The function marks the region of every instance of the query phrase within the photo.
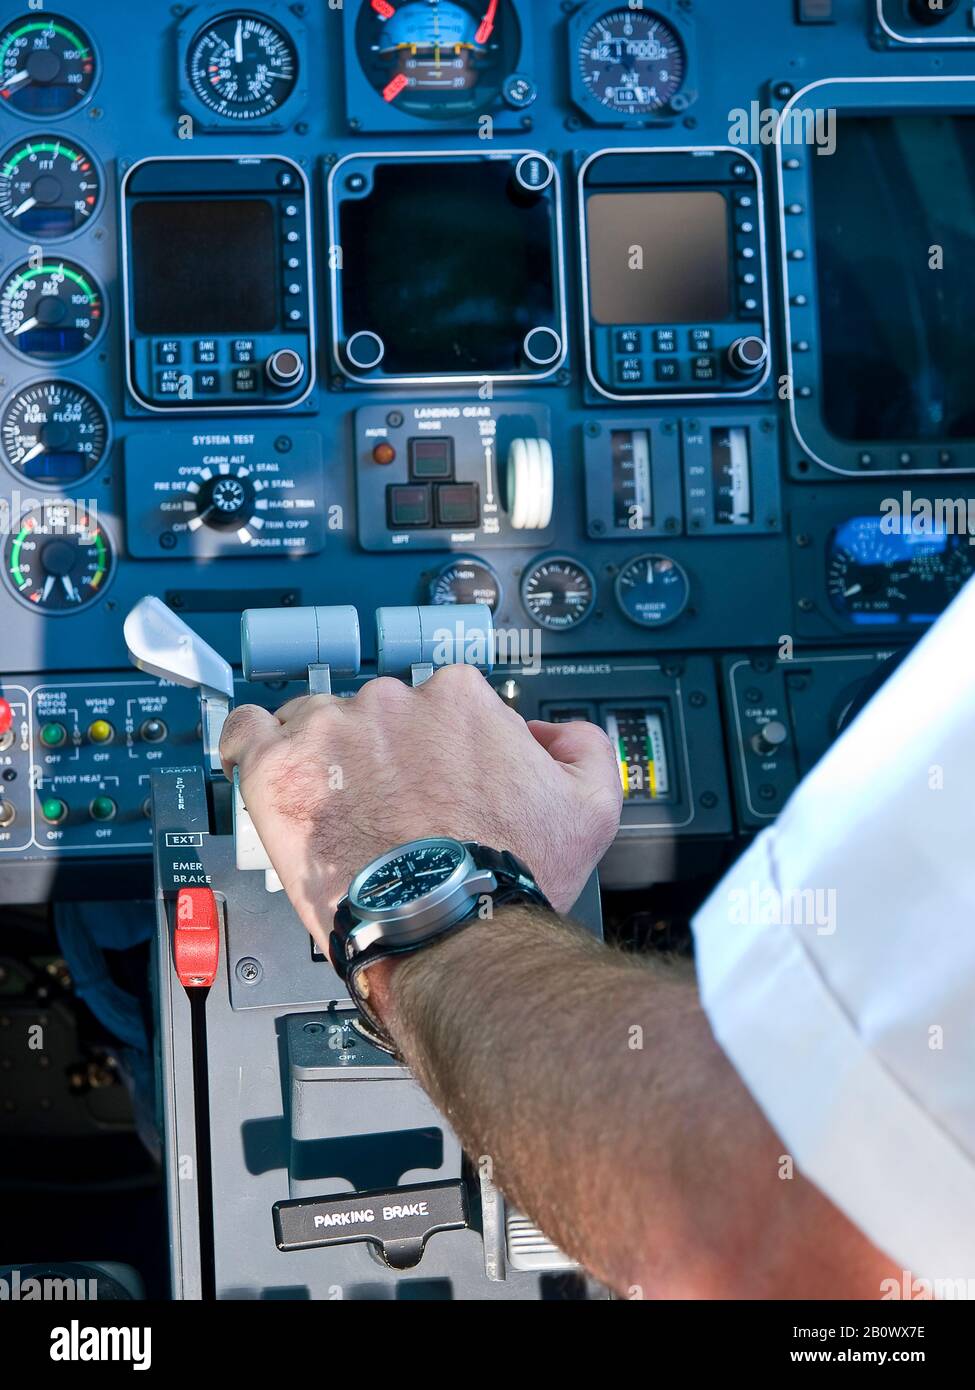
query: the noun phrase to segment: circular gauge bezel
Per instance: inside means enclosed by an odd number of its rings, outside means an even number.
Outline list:
[[[0,213],[0,226],[27,244],[40,246],[45,249],[65,245],[81,236],[93,225],[100,215],[105,204],[106,183],[104,169],[98,158],[83,141],[67,141],[90,162],[97,178],[97,198],[96,203],[86,220],[70,232],[56,236],[27,235]],[[12,151],[21,150],[35,138],[42,142],[46,140],[61,140],[58,132],[45,130],[35,137],[27,136],[9,143],[0,156],[0,168],[5,157]]]
[[[479,79],[468,93],[468,104],[451,109],[436,103],[426,110],[413,109],[407,104],[389,103],[389,109],[404,118],[434,127],[449,128],[451,123],[467,122],[492,109],[503,95],[506,81],[519,73],[525,46],[525,36],[517,9],[511,0],[499,0],[497,22],[509,27],[511,36],[505,34],[498,57],[500,69],[497,84],[485,89]],[[354,50],[358,74],[375,97],[385,106],[384,89],[393,71],[391,67],[383,73],[385,81],[382,86],[377,80],[380,59],[374,55],[371,42],[373,35],[382,31],[375,27],[386,22],[375,11],[370,0],[361,0],[355,24]],[[450,0],[477,25],[479,17],[468,6],[477,0]]]
[[[475,566],[486,571],[493,579],[497,592],[496,604],[491,608],[492,614],[497,614],[501,609],[504,599],[504,589],[501,579],[494,567],[486,561],[476,556],[464,554],[454,556],[450,561],[442,565],[433,576],[428,585],[428,600],[431,605],[448,609],[453,605],[447,604],[436,604],[434,594],[438,585],[449,572],[458,566],[466,565]]]
[[[695,38],[693,21],[676,8],[648,0],[638,8],[629,9],[626,0],[591,0],[571,17],[569,31],[571,99],[595,127],[645,127],[682,116],[698,99],[698,81]],[[679,87],[661,106],[638,112],[629,112],[605,103],[594,93],[585,79],[583,44],[596,24],[615,13],[629,13],[645,18],[655,18],[667,26],[679,44],[683,60],[683,71]]]
[[[102,57],[99,49],[88,30],[59,13],[49,13],[45,11],[35,11],[16,16],[0,29],[0,38],[23,22],[42,18],[50,22],[62,21],[66,27],[73,26],[87,42],[94,66],[91,82],[83,98],[70,108],[60,112],[21,112],[16,106],[6,105],[1,109],[24,121],[35,125],[68,119],[83,109],[89,104],[100,81],[102,70]]]
[[[683,566],[670,555],[655,551],[647,551],[632,557],[622,565],[615,579],[614,590],[616,601],[621,613],[628,621],[645,631],[660,630],[671,626],[679,620],[686,612],[690,603],[691,587],[689,575]],[[666,619],[649,623],[640,620],[628,611],[623,595],[622,581],[630,569],[636,566],[651,561],[663,560],[671,564],[682,578],[684,587],[684,598],[679,610]]]
[[[564,635],[575,631],[591,618],[597,606],[597,581],[594,573],[588,565],[573,555],[562,553],[554,553],[540,556],[533,560],[525,569],[520,582],[520,595],[523,608],[530,618],[541,629],[554,635]],[[549,564],[557,564],[570,565],[579,570],[588,580],[591,591],[591,600],[582,615],[569,625],[550,625],[538,617],[529,606],[527,594],[527,585],[540,568]]]
[[[54,253],[51,258],[84,273],[99,295],[102,313],[99,330],[93,341],[76,353],[56,358],[43,358],[21,351],[0,328],[0,341],[6,350],[22,361],[29,363],[37,370],[46,370],[52,375],[57,375],[62,367],[69,366],[81,360],[103,343],[109,319],[109,307],[106,293],[98,278],[82,263],[67,256],[59,256]],[[30,263],[18,260],[7,266],[0,276],[0,303],[10,279],[18,273],[32,269]],[[49,258],[45,256],[42,260],[46,263]]]
[[[279,18],[256,10],[229,8],[212,15],[202,24],[197,23],[186,44],[183,65],[183,77],[189,93],[205,112],[210,120],[225,123],[226,127],[241,130],[282,121],[282,112],[288,108],[300,90],[302,59],[298,40]],[[197,86],[194,69],[202,40],[217,24],[238,19],[253,19],[272,29],[287,46],[291,53],[294,71],[290,88],[282,99],[258,114],[246,114],[240,111],[220,109],[204,96]]]
[[[113,428],[111,416],[102,398],[89,385],[52,373],[48,373],[19,384],[0,401],[0,461],[21,485],[42,490],[46,494],[67,493],[87,483],[105,464],[111,453],[113,445]],[[105,441],[99,461],[72,483],[47,483],[27,477],[21,469],[9,459],[3,438],[2,429],[7,413],[13,402],[25,392],[52,382],[85,393],[95,404],[102,416],[105,428]]]
[[[842,544],[837,539],[847,523],[842,523],[832,529],[827,540],[823,583],[833,619],[847,629],[861,630],[867,625],[893,632],[899,630],[923,630],[924,625],[918,621],[917,611],[909,606],[900,609],[874,607],[860,608],[841,606],[834,582],[838,577],[837,566],[846,561],[848,565],[864,570],[874,568],[892,576],[895,569],[904,566],[911,572],[920,560],[937,557],[939,574],[938,581],[946,590],[944,604],[931,610],[934,618],[953,601],[975,572],[975,557],[957,532],[947,532],[937,536],[917,535],[918,551],[933,541],[945,541],[945,546],[936,557],[908,554],[893,557],[889,564],[883,561],[874,566],[866,563],[855,554],[854,543]],[[960,561],[962,569],[968,569],[952,593],[947,592],[951,565]],[[875,534],[879,541],[896,545],[899,535],[885,536],[879,531],[880,518],[863,518],[877,524]],[[857,621],[861,615],[865,622]]]
[[[25,508],[20,514],[15,527],[3,539],[0,555],[2,562],[2,582],[7,590],[22,607],[45,619],[57,619],[76,616],[89,610],[102,601],[114,581],[119,565],[118,545],[111,529],[100,518],[96,519],[97,528],[106,537],[109,553],[109,564],[104,584],[96,594],[77,607],[65,609],[48,609],[32,602],[20,593],[10,576],[8,561],[8,546],[25,518],[40,509],[58,500],[57,494],[43,499],[38,506]],[[76,507],[79,500],[65,497],[64,502]]]

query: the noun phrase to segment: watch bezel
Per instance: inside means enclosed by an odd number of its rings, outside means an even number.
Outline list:
[[[432,929],[445,930],[469,913],[479,894],[494,892],[498,883],[493,873],[477,866],[467,845],[449,836],[433,836],[409,842],[379,856],[358,873],[350,885],[348,896],[349,911],[358,921],[349,934],[349,943],[356,955],[361,953],[380,940],[392,946],[408,944],[421,938]],[[370,908],[357,902],[357,894],[366,881],[385,865],[410,853],[433,847],[447,847],[461,850],[459,862],[446,880],[412,902],[389,908]]]

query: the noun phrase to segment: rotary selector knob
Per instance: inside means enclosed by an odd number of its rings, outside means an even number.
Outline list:
[[[201,471],[198,478],[187,486],[187,494],[192,500],[194,515],[187,524],[191,533],[205,526],[217,531],[236,531],[243,543],[253,539],[252,532],[263,528],[264,522],[258,514],[262,507],[260,493],[264,491],[264,483],[253,478],[248,468],[240,467],[234,470],[217,471],[205,466]]]
[[[751,376],[763,369],[767,362],[769,355],[768,346],[762,338],[753,335],[740,338],[731,345],[728,354],[729,365],[736,374],[743,376]]]
[[[789,736],[786,726],[780,721],[769,721],[752,739],[752,747],[757,754],[762,757],[767,757],[777,752],[787,743]]]
[[[291,389],[299,384],[305,373],[305,364],[300,354],[293,349],[283,348],[275,351],[267,360],[265,367],[266,374],[271,384],[280,389]]]
[[[554,463],[552,447],[548,439],[528,438],[516,438],[510,444],[507,461],[507,505],[512,528],[518,530],[544,530],[551,524],[554,507]]]

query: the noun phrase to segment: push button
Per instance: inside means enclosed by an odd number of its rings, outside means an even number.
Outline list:
[[[42,800],[40,808],[42,817],[48,824],[56,825],[64,822],[68,815],[68,805],[58,797],[49,797]]]
[[[675,382],[680,380],[680,363],[675,359],[662,359],[655,362],[655,376],[657,381],[663,383]]]
[[[232,345],[232,361],[236,364],[248,364],[256,362],[256,342],[252,339],[236,339]]]
[[[693,377],[696,382],[714,382],[717,374],[715,358],[710,355],[695,357],[693,365]]]
[[[40,741],[45,748],[60,748],[67,742],[67,731],[62,723],[50,722],[43,725],[40,730]]]
[[[645,371],[643,361],[638,357],[628,357],[616,362],[616,379],[618,385],[626,385],[643,384],[645,377]]]
[[[194,374],[194,391],[199,395],[218,395],[221,391],[221,377],[219,372],[207,371],[199,371]]]
[[[169,369],[156,373],[156,394],[161,396],[178,395],[180,392],[183,375],[179,370]]]
[[[421,485],[392,485],[387,488],[387,504],[388,524],[393,529],[428,527],[432,525],[432,499],[430,486]]]
[[[448,480],[454,476],[454,439],[448,435],[437,438],[413,438],[408,441],[410,473],[415,481]]]
[[[654,343],[655,351],[662,353],[671,353],[676,351],[677,347],[677,339],[675,330],[668,329],[666,330],[657,330],[654,335]]]
[[[215,364],[219,359],[218,345],[216,339],[198,339],[194,344],[194,360],[197,364],[206,365]]]
[[[97,745],[109,744],[114,740],[115,731],[111,723],[103,719],[95,719],[88,728],[88,738],[91,743]]]
[[[258,373],[256,367],[239,367],[234,370],[232,375],[233,385],[234,394],[247,394],[254,393],[258,388]]]
[[[479,489],[477,483],[464,483],[442,485],[436,488],[437,525],[447,527],[474,527],[480,524],[480,512]]]
[[[615,334],[615,351],[622,355],[632,355],[641,353],[643,349],[643,332],[638,329],[618,329]]]
[[[182,344],[177,340],[164,340],[156,342],[156,361],[159,366],[176,366],[180,364],[182,359]]]

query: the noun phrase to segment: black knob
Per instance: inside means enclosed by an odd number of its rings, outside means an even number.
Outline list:
[[[756,336],[748,336],[737,339],[729,348],[728,359],[731,370],[740,375],[747,376],[755,374],[764,367],[768,359],[768,347],[764,340]]]
[[[958,8],[959,0],[909,0],[908,9],[911,16],[917,23],[924,25],[936,25],[952,14]]]
[[[305,366],[301,355],[292,349],[278,349],[267,360],[265,368],[268,378],[274,386],[285,389],[295,387],[304,376]]]

